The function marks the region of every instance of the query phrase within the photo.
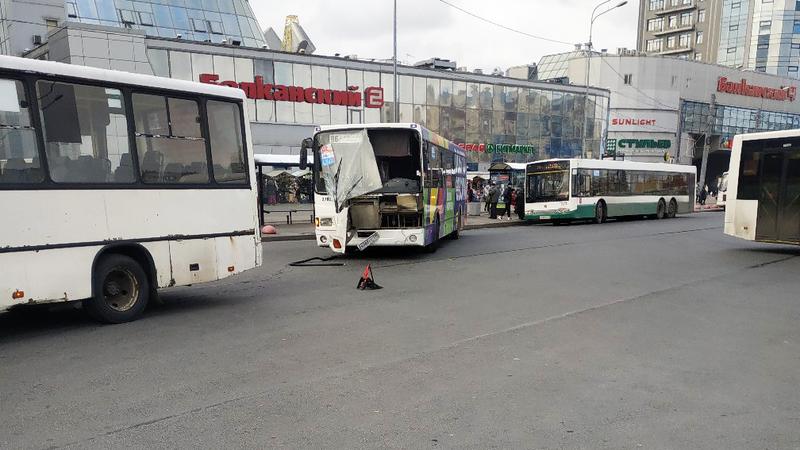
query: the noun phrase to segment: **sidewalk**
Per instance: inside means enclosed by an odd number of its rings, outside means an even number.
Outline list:
[[[278,234],[272,235],[262,235],[262,242],[290,241],[299,240],[315,240],[315,232],[313,224],[307,223],[295,223],[291,225],[283,224],[267,224],[276,227]],[[515,215],[511,220],[506,220],[490,219],[485,213],[480,216],[469,216],[466,221],[464,228],[466,230],[524,225],[527,222],[519,220]]]

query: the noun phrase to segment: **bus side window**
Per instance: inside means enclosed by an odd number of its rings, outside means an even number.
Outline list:
[[[23,83],[19,81],[0,78],[0,184],[7,183],[38,183],[44,179],[39,160],[38,142],[36,138],[36,131],[32,126],[28,104]]]
[[[231,102],[207,101],[207,111],[209,131],[209,140],[211,147],[214,179],[219,183],[234,184],[244,184],[247,180],[247,166],[245,162],[243,143],[241,112],[237,104]]]
[[[199,118],[199,109],[197,101],[156,95],[133,93],[132,100],[136,130],[136,139],[142,182],[150,184],[205,184],[209,182],[205,140],[202,135]],[[221,164],[214,168],[215,173],[220,173],[226,169]]]
[[[116,89],[95,86],[39,80],[37,86],[45,146],[50,175],[53,181],[59,183],[132,183],[136,181],[131,161],[128,137],[127,120],[122,92]]]
[[[737,199],[742,200],[759,200],[761,148],[759,143],[745,141],[742,145],[741,159],[739,177]]]

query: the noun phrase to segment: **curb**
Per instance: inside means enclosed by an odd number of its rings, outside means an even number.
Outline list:
[[[285,235],[279,235],[262,236],[262,243],[275,242],[316,240],[316,234]],[[528,223],[524,221],[510,221],[502,222],[498,221],[497,223],[491,223],[476,225],[465,225],[463,231],[493,228],[500,228],[516,226],[523,226]]]

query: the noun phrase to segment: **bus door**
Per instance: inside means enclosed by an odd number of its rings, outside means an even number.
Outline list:
[[[765,152],[762,156],[761,175],[756,232],[756,239],[767,241],[800,242],[800,149],[786,151]]]

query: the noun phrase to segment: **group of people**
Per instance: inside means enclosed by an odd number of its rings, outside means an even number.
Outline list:
[[[521,189],[516,189],[509,184],[505,186],[490,182],[484,186],[482,191],[474,191],[470,185],[468,189],[469,202],[478,202],[482,201],[484,204],[484,211],[489,213],[491,219],[505,220],[511,220],[512,210],[512,204],[515,212],[521,220],[524,218],[524,195]],[[498,217],[498,206],[503,204],[504,208]]]

